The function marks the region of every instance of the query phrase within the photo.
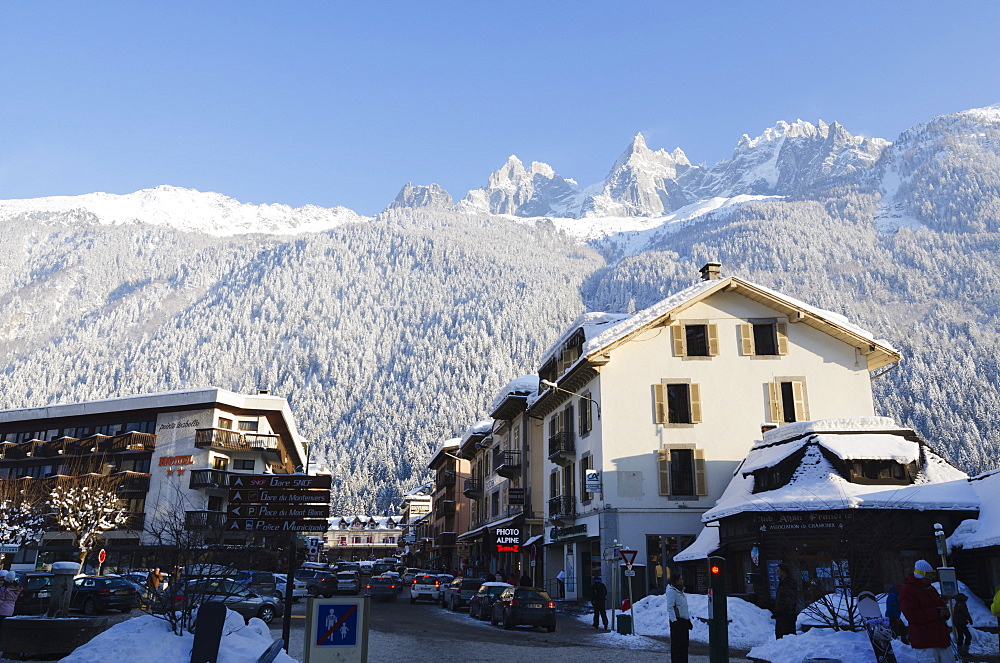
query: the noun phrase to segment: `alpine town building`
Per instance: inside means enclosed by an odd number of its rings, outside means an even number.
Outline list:
[[[0,489],[51,491],[56,486],[96,480],[118,492],[120,509],[129,516],[124,524],[102,535],[108,566],[141,566],[142,546],[157,543],[152,531],[177,524],[208,543],[246,545],[256,534],[225,531],[229,477],[238,474],[287,474],[302,470],[307,456],[286,399],[263,392],[248,396],[213,387],[121,397],[102,400],[0,411]],[[76,559],[73,535],[50,528],[38,543],[21,547],[14,559],[15,567],[30,568],[55,561]]]
[[[546,585],[551,585],[561,570],[567,599],[587,599],[593,575],[609,578],[618,565],[615,546],[635,550],[634,600],[663,588],[675,555],[689,546],[702,529],[702,517],[720,497],[761,431],[811,419],[873,416],[872,373],[886,370],[901,359],[896,350],[838,314],[819,309],[738,277],[721,277],[719,263],[710,263],[701,269],[702,281],[634,315],[583,314],[562,335],[541,359],[539,392],[530,399],[527,415],[540,423],[538,444],[544,456]]]

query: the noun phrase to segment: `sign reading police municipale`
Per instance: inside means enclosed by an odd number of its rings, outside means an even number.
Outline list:
[[[330,488],[332,477],[326,476],[289,475],[230,475],[229,484],[227,530],[246,531],[325,531],[329,510]]]

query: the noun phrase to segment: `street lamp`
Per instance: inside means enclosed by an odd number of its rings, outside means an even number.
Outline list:
[[[563,392],[580,398],[588,401],[596,406],[598,419],[601,419],[601,411],[600,404],[595,400],[588,396],[585,396],[581,394],[567,390],[548,380],[540,380],[540,384],[551,389]]]

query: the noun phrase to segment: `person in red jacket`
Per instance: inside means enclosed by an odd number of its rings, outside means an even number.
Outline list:
[[[924,560],[919,560],[915,565],[913,573],[906,578],[900,590],[900,605],[902,613],[907,618],[910,642],[919,663],[952,663],[956,660],[950,647],[951,641],[947,621],[950,615],[944,601],[932,585],[936,575],[932,566]]]

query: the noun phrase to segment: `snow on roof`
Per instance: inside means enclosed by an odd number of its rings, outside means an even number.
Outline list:
[[[428,497],[433,487],[431,482],[427,482],[405,493],[403,497]]]
[[[718,550],[720,543],[720,527],[716,524],[711,524],[705,526],[692,544],[679,553],[674,556],[673,560],[677,562],[692,561],[706,558],[713,553]]]
[[[545,364],[562,349],[562,347],[577,330],[582,329],[584,333],[585,342],[600,335],[610,326],[614,326],[633,317],[627,314],[617,314],[602,312],[590,312],[579,315],[542,356],[541,365]]]
[[[970,485],[980,499],[979,519],[963,521],[948,540],[950,546],[970,549],[1000,546],[1000,499],[1000,468],[977,476],[969,480]]]
[[[484,419],[473,424],[468,427],[460,440],[454,440],[455,443],[463,444],[470,438],[475,435],[487,435],[492,432],[494,421],[493,419]]]
[[[374,522],[379,529],[391,529],[398,528],[398,522],[402,516],[400,515],[372,515],[356,514],[330,518],[330,522],[335,523],[340,523],[345,522],[349,525],[353,523],[360,523],[367,526]],[[392,521],[391,526],[388,521]]]
[[[497,394],[492,401],[489,412],[493,412],[498,409],[503,402],[508,398],[512,396],[529,396],[538,391],[539,379],[537,375],[524,375],[509,381]]]
[[[709,522],[748,511],[798,511],[855,508],[965,510],[979,509],[980,498],[969,484],[968,477],[925,446],[913,485],[871,485],[851,483],[840,474],[824,453],[823,448],[843,458],[854,458],[896,460],[920,459],[919,444],[904,438],[913,436],[912,430],[896,428],[879,432],[864,429],[893,422],[882,418],[859,418],[855,420],[828,420],[788,425],[765,434],[765,439],[755,444],[714,507],[703,515],[703,521]],[[754,494],[754,471],[772,466],[804,447],[803,457],[787,483],[779,488]],[[863,439],[872,449],[859,450],[851,438]],[[834,422],[842,422],[847,429],[834,434]],[[906,443],[917,445],[916,454]]]

